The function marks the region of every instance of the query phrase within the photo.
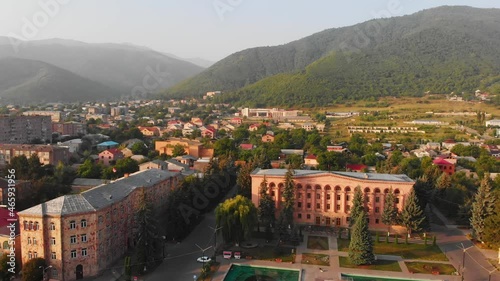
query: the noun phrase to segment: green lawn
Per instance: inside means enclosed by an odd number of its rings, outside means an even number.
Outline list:
[[[444,253],[440,250],[438,246],[433,246],[431,242],[427,245],[419,244],[405,244],[404,240],[399,242],[399,244],[390,243],[386,243],[382,241],[378,243],[374,243],[374,254],[393,255],[400,256],[405,259],[429,260],[434,261],[448,261],[448,260]],[[338,250],[341,251],[347,252],[349,248],[349,240],[343,239],[337,239],[338,243]]]
[[[377,260],[371,265],[364,265],[358,266],[351,264],[348,257],[339,257],[340,261],[340,267],[351,268],[361,269],[376,270],[402,272],[398,262],[397,261],[381,260]]]
[[[435,263],[415,262],[405,262],[406,265],[409,271],[415,273],[434,274],[432,273],[438,272],[442,275],[451,275],[456,272],[456,270],[452,265],[448,264]]]
[[[308,236],[307,247],[308,249],[327,250],[329,249],[329,246],[328,237],[316,236]]]
[[[242,254],[242,258],[249,256],[253,259],[264,260],[268,260],[275,261],[276,259],[280,259],[284,262],[295,262],[295,248],[287,247],[256,247],[258,248],[246,249],[241,249]],[[233,251],[239,251],[234,249],[233,249]]]
[[[330,264],[329,255],[321,254],[303,253],[302,256],[302,261],[301,259],[302,264],[318,265],[323,266],[329,266]]]

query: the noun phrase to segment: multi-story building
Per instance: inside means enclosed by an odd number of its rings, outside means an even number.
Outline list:
[[[397,174],[382,174],[343,172],[333,172],[309,170],[294,170],[293,180],[295,187],[295,198],[294,219],[296,223],[307,225],[339,226],[344,227],[349,225],[350,215],[350,210],[356,186],[360,186],[364,196],[365,208],[368,212],[369,223],[371,228],[380,228],[385,227],[381,219],[386,195],[392,187],[395,196],[397,208],[402,210],[407,196],[413,188],[414,181],[405,175]],[[251,173],[252,183],[252,201],[258,208],[260,197],[260,185],[265,178],[268,184],[270,194],[275,202],[277,215],[283,205],[283,190],[287,169],[256,169]]]
[[[85,135],[87,132],[86,128],[86,124],[81,123],[77,122],[59,122],[55,123],[52,123],[52,130],[53,132],[57,132],[62,135],[67,135],[74,136]]]
[[[25,116],[47,116],[51,117],[51,121],[54,122],[60,122],[62,118],[62,112],[60,111],[26,111],[22,113]]]
[[[46,165],[50,164],[53,165],[57,165],[60,161],[64,163],[68,163],[70,156],[69,149],[66,147],[61,147],[50,145],[17,144],[0,144],[0,167],[9,164],[12,158],[17,156],[24,155],[29,159],[33,154],[37,154],[42,165]]]
[[[123,154],[119,149],[115,148],[111,148],[106,150],[99,153],[98,158],[99,156],[99,161],[103,163],[106,166],[113,165],[115,164],[117,160],[125,158]]]
[[[51,116],[0,116],[0,143],[30,143],[34,141],[49,142],[51,141],[52,133]]]
[[[156,169],[150,169],[135,173],[107,184],[101,185],[78,194],[65,195],[30,208],[18,213],[21,227],[21,240],[20,244],[23,264],[33,258],[40,257],[45,259],[48,265],[53,267],[48,272],[48,279],[65,281],[74,280],[97,275],[126,253],[129,248],[134,245],[134,240],[136,224],[134,217],[141,199],[144,194],[156,210],[160,208],[171,190],[177,186],[180,174]]]

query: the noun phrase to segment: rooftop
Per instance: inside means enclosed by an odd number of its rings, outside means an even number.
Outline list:
[[[129,177],[124,177],[107,184],[100,185],[79,194],[65,195],[35,206],[20,212],[19,215],[67,215],[98,210],[114,203],[122,201],[125,198],[138,187],[150,187],[163,180],[178,175],[178,173],[154,169],[150,169],[131,174]]]
[[[379,181],[402,182],[415,182],[406,175],[402,174],[389,174],[367,173],[347,172],[331,171],[309,170],[294,170],[294,177],[306,176],[321,175],[325,175],[329,174],[342,176],[359,179],[366,180]],[[252,173],[252,175],[280,176],[285,176],[287,169],[263,169],[257,168]]]

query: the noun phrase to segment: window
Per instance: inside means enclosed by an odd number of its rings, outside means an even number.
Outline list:
[[[379,207],[375,207],[375,213],[379,213],[380,209]]]
[[[316,205],[316,209],[320,209],[321,207],[320,203],[317,203]]]
[[[81,227],[83,228],[87,227],[87,222],[84,218],[82,221],[81,219]]]
[[[52,267],[51,273],[51,277],[55,278],[53,277],[58,277],[58,270],[56,268]]]
[[[346,195],[346,201],[349,201],[350,200],[350,196],[348,195]]]
[[[33,258],[37,258],[38,256],[37,257],[37,252],[33,252]]]
[[[350,211],[350,205],[346,205],[346,211]]]
[[[49,229],[52,231],[56,230],[55,229],[55,224],[54,223],[50,223],[50,225]]]
[[[379,224],[379,219],[376,219],[375,222],[377,224]]]
[[[311,208],[311,203],[307,203],[307,208],[311,209],[309,208]]]
[[[275,191],[271,191],[271,196],[274,197],[275,195]]]
[[[328,203],[326,208],[329,210],[331,209],[331,205],[329,204]]]
[[[316,194],[316,199],[321,199],[321,195],[320,194]]]
[[[307,219],[310,219],[311,217],[311,215],[309,214],[307,214]]]
[[[98,223],[101,224],[103,223],[103,216],[99,216],[98,219]]]
[[[299,220],[300,219],[302,218],[302,214],[300,213],[299,212],[297,216]]]
[[[31,259],[33,258],[33,255],[31,251],[29,251],[28,254],[28,258]]]
[[[28,222],[26,221],[23,222],[24,230],[28,230]]]
[[[76,227],[76,222],[74,221],[70,221],[70,229],[75,229]]]
[[[34,224],[34,228],[35,232],[37,230],[39,230],[39,224],[40,223],[36,222]]]
[[[350,217],[346,217],[346,222],[349,223],[350,219]]]
[[[31,237],[28,237],[27,240],[28,244],[32,244]]]
[[[370,202],[370,198],[367,196],[365,199],[366,202]]]
[[[327,200],[330,200],[331,199],[331,195],[329,194],[327,194]]]
[[[297,203],[297,208],[301,208],[302,207],[302,203],[300,202]]]
[[[87,238],[86,234],[82,234],[81,237],[81,242],[87,242]]]
[[[337,195],[336,198],[336,200],[339,200],[337,201],[341,200],[341,195]]]
[[[35,237],[33,237],[32,240],[33,241],[33,245],[37,245],[37,241]]]
[[[77,240],[75,235],[74,235],[70,237],[70,242],[71,244],[75,244]]]
[[[54,253],[53,251],[51,254],[51,259],[54,260],[57,258],[56,255],[55,251]]]
[[[378,203],[379,203],[380,199],[380,197],[375,197],[375,202]]]
[[[9,241],[4,241],[3,244],[3,249],[9,249],[10,248],[8,242]]]
[[[341,206],[338,204],[336,206],[336,210],[339,211],[340,211]]]
[[[51,245],[56,245],[56,241],[55,237],[51,237]]]
[[[33,230],[33,223],[31,220],[29,223],[29,230]]]
[[[395,198],[395,203],[398,204],[399,204],[399,198]]]
[[[83,256],[87,256],[87,248],[83,248],[81,251],[81,255]]]
[[[71,253],[71,258],[76,258],[77,257],[77,253],[76,250],[72,250]]]
[[[311,194],[309,193],[307,193],[307,198],[310,199],[311,198]]]
[[[302,193],[298,193],[297,196],[297,198],[300,198],[298,199],[302,198]]]

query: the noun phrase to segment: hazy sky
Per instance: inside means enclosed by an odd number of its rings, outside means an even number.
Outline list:
[[[159,51],[167,52],[183,57],[199,57],[215,61],[237,51],[251,47],[283,44],[329,28],[353,25],[374,18],[409,14],[428,8],[444,5],[471,5],[475,7],[500,8],[500,1],[496,0],[419,0],[363,0],[349,1],[341,0],[158,0],[0,0],[0,36],[13,36],[27,40],[54,38],[73,39],[91,43],[129,43],[149,47]]]

